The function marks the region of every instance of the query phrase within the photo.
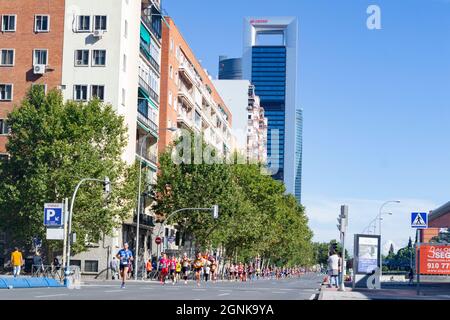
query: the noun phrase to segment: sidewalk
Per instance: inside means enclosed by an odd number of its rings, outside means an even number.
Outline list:
[[[429,287],[424,287],[421,295],[417,296],[417,291],[415,287],[400,287],[384,288],[380,290],[360,289],[354,289],[347,287],[345,292],[341,292],[334,288],[329,288],[324,285],[322,285],[318,300],[450,300],[450,290],[445,287],[441,288]]]

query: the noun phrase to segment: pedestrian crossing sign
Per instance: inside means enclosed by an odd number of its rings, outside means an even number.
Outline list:
[[[428,217],[427,213],[413,212],[411,215],[411,227],[417,229],[424,229],[428,228]]]

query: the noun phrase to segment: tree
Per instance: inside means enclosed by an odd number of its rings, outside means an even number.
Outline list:
[[[45,229],[43,225],[43,205],[47,202],[62,202],[65,197],[70,197],[80,179],[88,177],[102,179],[107,175],[112,183],[112,192],[107,202],[103,196],[103,186],[98,183],[87,183],[81,187],[75,202],[72,230],[77,233],[77,241],[73,247],[75,253],[86,249],[85,241],[97,243],[103,235],[109,234],[129,216],[135,204],[136,176],[136,168],[127,166],[120,157],[127,141],[126,128],[122,117],[117,115],[110,105],[105,105],[96,100],[86,103],[64,102],[61,93],[55,90],[45,95],[41,88],[33,87],[20,107],[11,112],[8,117],[8,122],[11,128],[11,136],[6,146],[11,158],[0,165],[0,228],[7,231],[17,243],[29,245],[33,235],[45,240]],[[50,249],[59,249],[63,246],[60,241],[43,242]]]
[[[393,243],[391,243],[389,251],[389,255],[394,254],[394,248]],[[411,237],[410,240],[411,242]]]

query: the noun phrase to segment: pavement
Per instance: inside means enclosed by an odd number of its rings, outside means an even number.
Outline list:
[[[335,288],[329,288],[325,285],[321,286],[321,291],[318,298],[320,300],[450,300],[450,284],[421,284],[421,294],[417,295],[417,288],[414,286],[410,286],[399,284],[389,284],[383,285],[382,283],[382,289],[376,290],[357,288],[353,289],[347,285],[344,292],[339,291]]]
[[[127,281],[125,289],[120,289],[120,281],[116,280],[102,281],[84,281],[78,289],[52,288],[5,289],[0,291],[0,300],[311,300],[318,297],[321,282],[323,277],[312,273],[294,279],[272,280],[267,279],[245,282],[232,282],[224,281],[215,283],[207,282],[202,282],[200,288],[191,280],[186,286],[183,281],[173,285],[168,282],[165,286],[155,281]]]

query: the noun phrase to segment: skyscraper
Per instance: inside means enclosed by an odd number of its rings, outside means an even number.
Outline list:
[[[242,59],[240,58],[228,58],[225,56],[220,56],[219,59],[219,80],[241,80],[242,78]]]
[[[301,185],[295,181],[301,178],[301,173],[296,167],[296,152],[298,148],[296,130],[297,124],[296,115],[297,103],[296,99],[297,71],[297,55],[298,25],[296,17],[264,17],[260,18],[244,18],[244,45],[242,65],[243,71],[243,78],[249,80],[255,85],[256,93],[260,98],[265,111],[265,115],[268,119],[268,141],[267,146],[269,167],[273,174],[274,178],[284,182],[288,193],[297,194],[297,198],[300,202],[300,193],[296,189],[296,185]],[[296,177],[297,172],[300,177]]]
[[[300,204],[301,202],[301,192],[302,180],[301,182],[302,174],[302,151],[303,143],[302,145],[303,122],[303,109],[296,109],[296,139],[295,162],[295,196]]]

